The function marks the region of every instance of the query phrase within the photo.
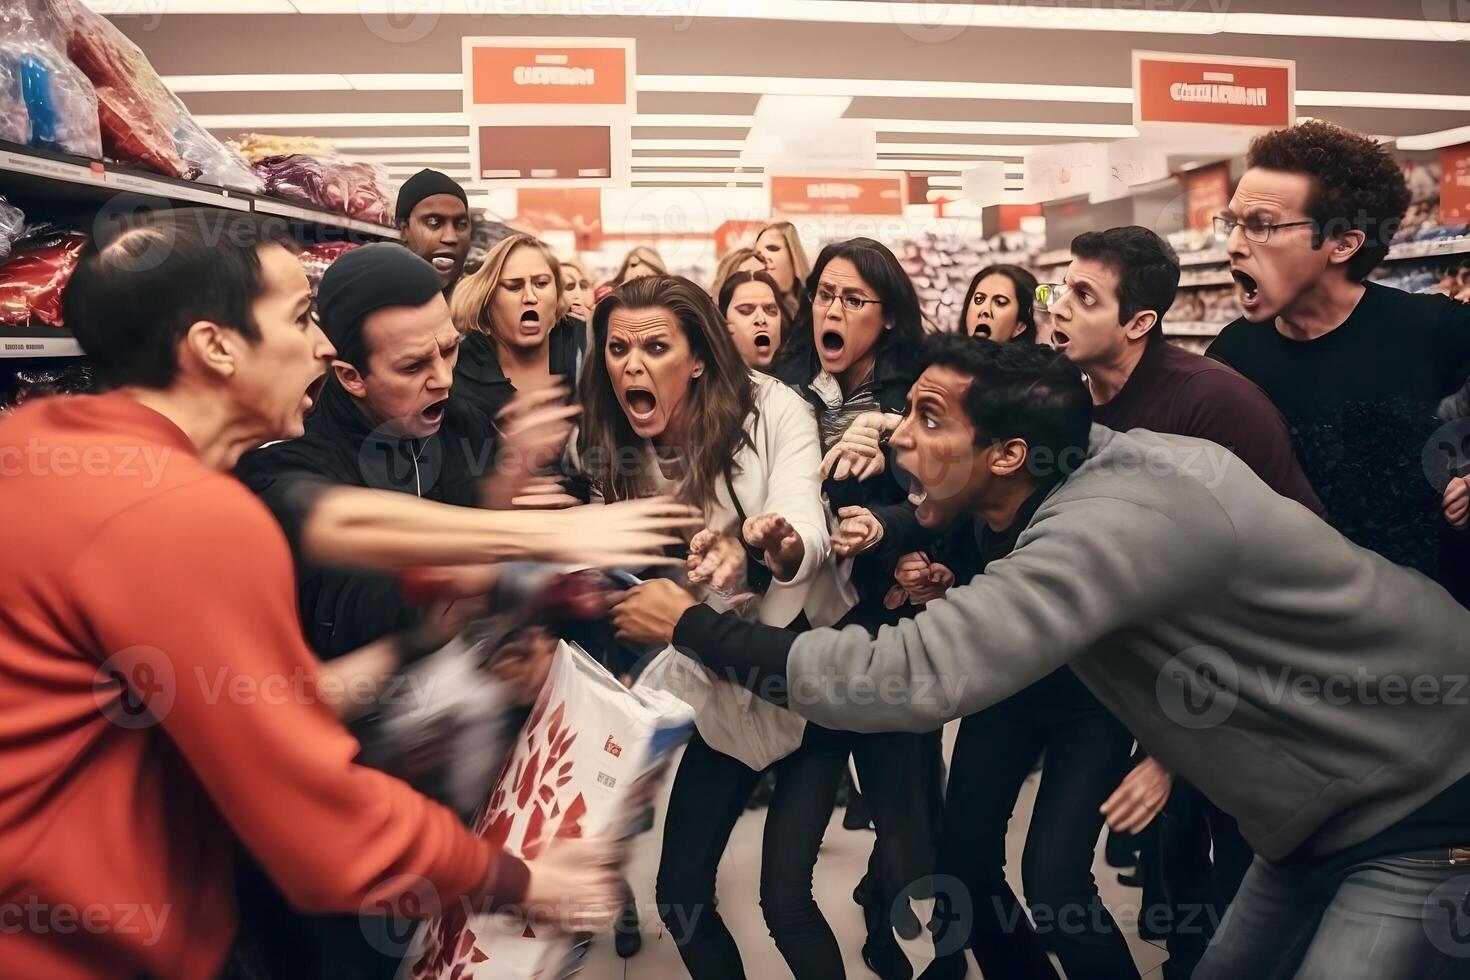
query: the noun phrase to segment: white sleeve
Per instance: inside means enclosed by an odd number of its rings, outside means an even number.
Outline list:
[[[778,382],[770,382],[760,409],[763,416],[762,437],[756,448],[765,469],[767,493],[758,511],[748,511],[749,517],[761,513],[775,513],[785,518],[799,534],[804,544],[804,557],[795,575],[786,585],[790,586],[808,582],[830,556],[830,534],[821,495],[820,473],[821,453],[819,434],[814,411],[802,398]]]

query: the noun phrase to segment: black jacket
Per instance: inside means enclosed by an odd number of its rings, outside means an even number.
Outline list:
[[[492,421],[516,390],[501,368],[495,343],[489,336],[471,331],[464,336],[455,370],[455,390],[462,399]],[[559,320],[548,335],[550,374],[564,377],[575,393],[580,365],[587,346],[587,329],[584,321],[567,315]]]
[[[236,475],[265,501],[285,529],[296,557],[300,609],[307,640],[319,656],[328,660],[413,624],[417,610],[402,595],[396,579],[388,575],[312,565],[302,560],[299,533],[312,488],[326,484],[374,488],[414,494],[429,500],[464,506],[480,504],[480,478],[491,470],[496,442],[493,428],[477,410],[459,400],[457,386],[451,395],[439,433],[427,440],[406,440],[389,436],[370,425],[349,395],[330,379],[302,437],[270,445],[246,454],[236,467]]]

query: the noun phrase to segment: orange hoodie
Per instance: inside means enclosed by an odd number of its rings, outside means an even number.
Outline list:
[[[241,842],[293,902],[305,910],[350,912],[394,906],[409,888],[447,905],[465,896],[517,901],[527,885],[526,867],[465,830],[453,814],[386,774],[354,764],[358,746],[319,695],[317,666],[299,627],[290,552],[275,519],[241,483],[200,463],[188,438],[171,421],[122,394],[45,399],[0,419],[0,511],[5,525],[0,557],[0,975],[55,979],[115,977],[213,978],[224,962],[236,928],[232,865]]]

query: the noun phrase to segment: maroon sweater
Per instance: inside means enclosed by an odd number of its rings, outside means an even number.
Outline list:
[[[1093,421],[1118,431],[1140,428],[1160,433],[1208,439],[1230,449],[1276,492],[1300,502],[1321,517],[1325,510],[1306,478],[1296,458],[1290,436],[1282,416],[1262,390],[1234,370],[1220,362],[1165,343],[1151,342],[1130,377],[1112,401],[1093,407]]]

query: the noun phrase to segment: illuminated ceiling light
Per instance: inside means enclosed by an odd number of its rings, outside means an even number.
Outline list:
[[[1399,149],[1409,151],[1420,151],[1438,149],[1470,142],[1470,125],[1441,131],[1397,138],[1396,143]]]

